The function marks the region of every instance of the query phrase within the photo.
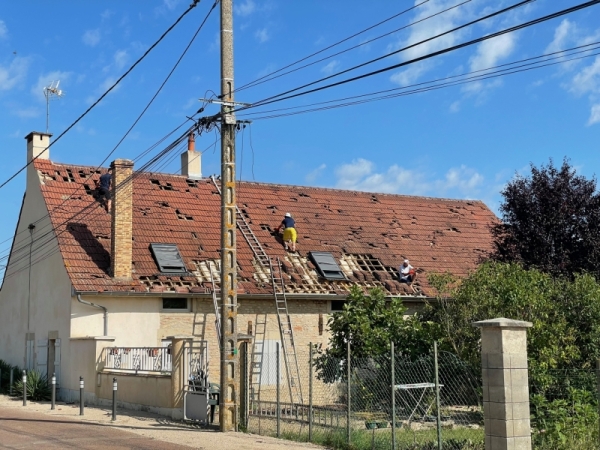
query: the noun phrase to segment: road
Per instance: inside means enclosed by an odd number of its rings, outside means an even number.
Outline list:
[[[85,422],[78,420],[32,412],[25,409],[7,408],[0,408],[0,449],[30,449],[34,448],[45,449],[138,449],[183,450],[193,448],[145,437],[129,432],[120,430],[104,424]]]

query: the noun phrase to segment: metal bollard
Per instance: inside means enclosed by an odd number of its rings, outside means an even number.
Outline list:
[[[113,379],[113,395],[112,414],[112,421],[116,421],[116,402],[117,384],[117,380],[115,376]]]
[[[80,376],[80,411],[79,415],[82,416],[84,415],[84,380],[82,376]]]
[[[27,379],[26,370],[23,370],[22,375],[23,396],[23,406],[27,406]]]
[[[55,410],[56,390],[56,377],[54,372],[51,379],[51,387],[52,391],[51,392],[51,410]]]
[[[14,373],[14,368],[12,368],[10,369],[9,380],[9,395],[12,396],[13,394]]]

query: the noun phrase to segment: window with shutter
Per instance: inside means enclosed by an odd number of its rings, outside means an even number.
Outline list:
[[[312,261],[315,265],[318,271],[323,278],[330,280],[346,280],[345,276],[331,253],[327,252],[309,252],[309,255]]]

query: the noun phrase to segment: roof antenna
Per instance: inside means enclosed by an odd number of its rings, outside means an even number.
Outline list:
[[[49,105],[51,97],[54,96],[59,100],[64,94],[64,92],[58,88],[60,80],[56,81],[52,81],[49,86],[43,88],[45,99],[47,104],[46,127],[46,133],[49,133]]]

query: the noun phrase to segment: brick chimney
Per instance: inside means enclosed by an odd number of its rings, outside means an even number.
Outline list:
[[[181,173],[191,179],[199,179],[202,177],[201,172],[201,153],[195,151],[195,140],[194,133],[190,132],[188,139],[188,147],[187,151],[181,154]]]
[[[111,195],[112,201],[111,214],[112,218],[111,235],[111,273],[114,278],[119,279],[131,279],[132,255],[132,219],[133,211],[132,207],[133,187],[132,179],[133,169],[133,161],[124,159],[118,159],[111,163],[112,172]]]
[[[51,134],[40,132],[35,132],[35,131],[28,134],[25,138],[27,142],[27,164],[34,158],[38,159],[42,159],[49,160],[49,149],[45,150],[49,147]]]

